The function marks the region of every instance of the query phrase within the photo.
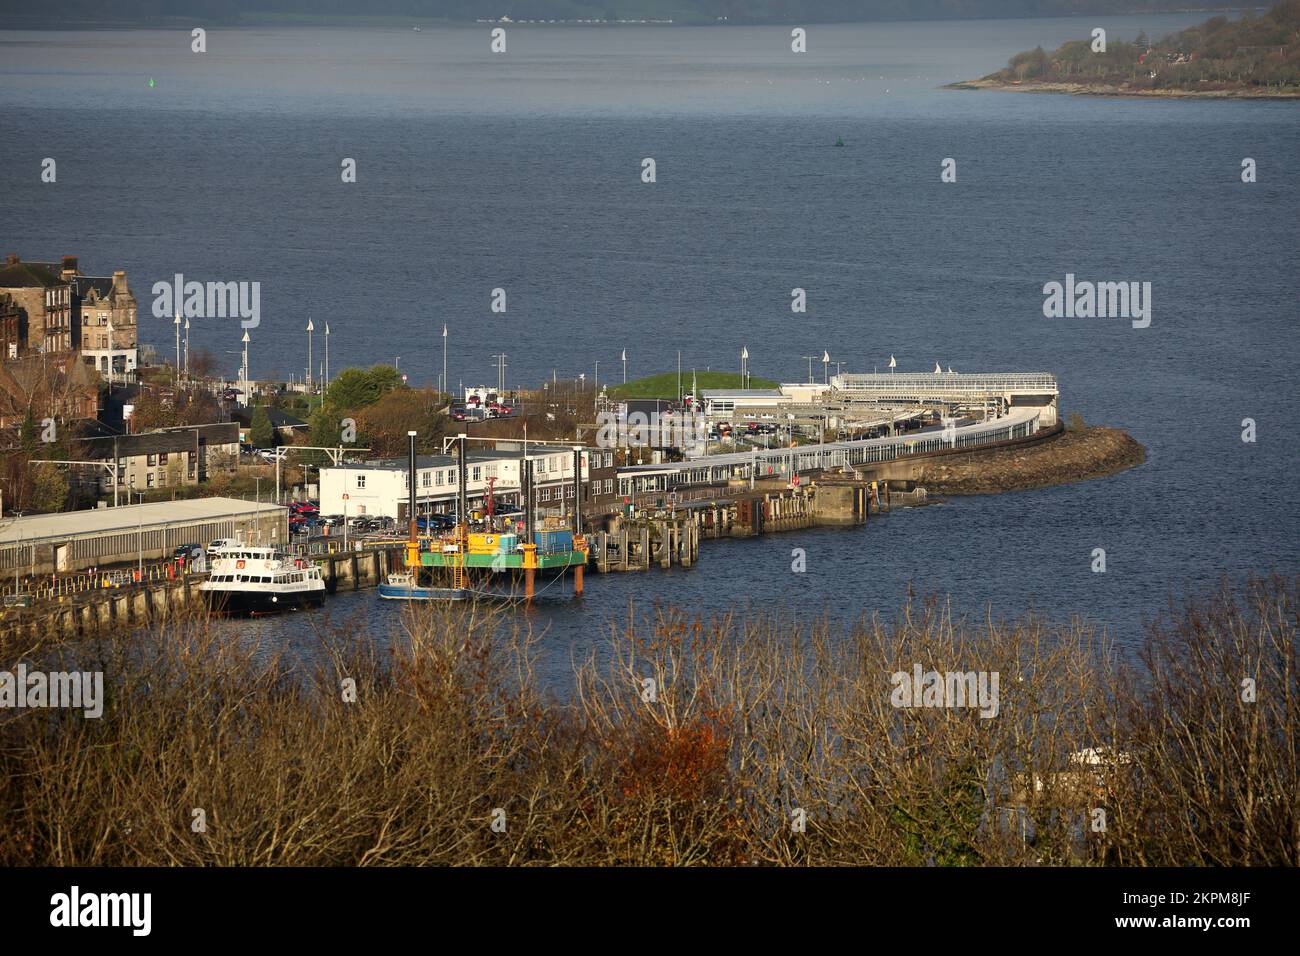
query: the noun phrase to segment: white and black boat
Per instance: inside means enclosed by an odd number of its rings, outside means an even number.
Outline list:
[[[319,606],[323,603],[326,590],[320,569],[310,560],[291,558],[272,548],[240,545],[223,547],[212,556],[212,570],[208,579],[199,585],[210,610],[219,613],[244,614],[274,613]]]

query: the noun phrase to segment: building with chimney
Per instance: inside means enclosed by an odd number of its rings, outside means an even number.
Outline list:
[[[10,293],[0,293],[0,359],[8,360],[15,359],[26,353],[28,336],[27,329],[27,318],[25,310],[21,308]]]
[[[19,353],[28,351],[57,355],[68,355],[73,349],[73,296],[71,284],[60,276],[61,269],[51,269],[50,264],[22,262],[16,254],[9,254],[0,273],[0,296],[5,296],[24,314],[27,340],[25,346],[20,346]],[[9,357],[7,348],[3,357]]]
[[[105,277],[82,275],[76,256],[63,256],[60,262],[24,262],[11,253],[0,273],[0,335],[4,325],[4,296],[8,296],[25,315],[26,341],[20,343],[16,353],[34,352],[59,353],[79,351],[84,362],[106,377],[128,377],[134,373],[138,359],[137,301],[129,288],[124,270]],[[6,343],[2,357],[11,357]]]

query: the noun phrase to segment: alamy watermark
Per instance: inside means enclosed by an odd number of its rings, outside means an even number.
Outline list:
[[[623,417],[611,411],[597,414],[597,430],[596,445],[601,448],[688,447],[707,442],[709,431],[707,417],[701,413],[679,413],[662,415],[655,413],[632,412]]]
[[[186,281],[183,274],[177,273],[171,282],[163,281],[156,282],[151,289],[154,296],[152,313],[155,318],[167,319],[178,313],[185,318],[216,318],[237,317],[241,319],[241,327],[247,329],[256,328],[260,323],[260,281],[210,282]]]
[[[0,671],[0,708],[11,709],[44,708],[62,708],[83,709],[86,718],[100,718],[103,711],[103,672],[56,672],[28,671],[25,664],[19,663],[14,671]]]
[[[1146,328],[1151,324],[1152,282],[1106,282],[1076,281],[1074,273],[1066,273],[1064,284],[1054,280],[1043,285],[1043,316],[1050,318],[1130,318],[1133,328]]]
[[[895,708],[978,708],[981,717],[987,719],[995,718],[999,711],[999,672],[974,671],[964,672],[923,671],[918,662],[911,672],[899,671],[891,675],[891,683],[895,686],[889,701]]]
[[[150,936],[152,893],[99,893],[83,892],[74,884],[68,893],[56,893],[51,898],[50,925],[57,928],[96,927],[128,927],[135,937]]]

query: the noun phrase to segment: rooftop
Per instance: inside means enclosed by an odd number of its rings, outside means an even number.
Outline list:
[[[50,287],[64,284],[57,272],[50,272],[44,265],[19,261],[0,267],[0,288],[17,288]]]
[[[750,398],[755,399],[775,399],[779,400],[785,397],[780,389],[703,389],[701,393],[703,398],[708,399]]]
[[[288,513],[286,508],[269,502],[253,502],[232,498],[216,497],[151,503],[14,518],[6,516],[0,523],[0,545],[54,539],[63,540],[142,529],[155,530],[161,526],[211,521],[216,519],[247,516],[262,512]]]

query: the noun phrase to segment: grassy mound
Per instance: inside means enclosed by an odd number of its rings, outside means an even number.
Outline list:
[[[610,397],[640,399],[662,399],[675,400],[677,396],[678,377],[675,371],[645,377],[608,388]],[[699,389],[742,388],[740,373],[716,371],[695,371],[694,376]],[[749,379],[749,388],[777,388],[780,383],[751,375]],[[682,371],[681,382],[683,391],[690,391],[692,375],[691,371]]]

